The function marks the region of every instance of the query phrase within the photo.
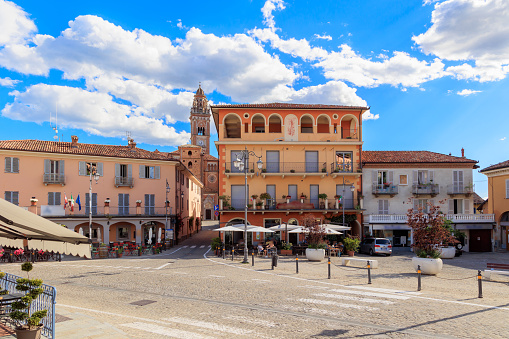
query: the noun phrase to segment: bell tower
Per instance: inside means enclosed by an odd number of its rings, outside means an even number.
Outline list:
[[[190,121],[191,123],[191,144],[194,145],[201,146],[202,150],[205,154],[209,154],[210,148],[209,141],[210,143],[210,115],[208,105],[208,101],[200,84],[194,96],[193,105],[191,109]]]

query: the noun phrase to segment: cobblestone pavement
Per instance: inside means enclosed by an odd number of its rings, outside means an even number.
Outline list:
[[[214,256],[209,247],[212,232],[204,231],[178,246],[156,256],[95,260],[81,260],[67,258],[62,262],[35,263],[32,275],[43,279],[46,283],[57,287],[57,313],[60,320],[57,324],[57,338],[265,338],[404,337],[446,337],[468,338],[479,337],[502,338],[508,336],[509,304],[507,276],[494,276],[495,281],[483,281],[483,299],[478,298],[476,272],[486,267],[486,262],[509,262],[509,255],[505,253],[465,254],[461,257],[445,261],[442,273],[436,277],[422,276],[422,291],[417,292],[417,278],[411,264],[411,253],[401,250],[389,257],[375,257],[379,262],[379,268],[372,270],[372,285],[367,285],[367,269],[341,266],[341,258],[331,258],[331,279],[328,279],[327,261],[318,263],[299,260],[299,275],[295,271],[295,258],[281,258],[273,271],[269,258],[255,257],[255,266],[241,263],[242,257],[224,259]],[[3,264],[1,270],[20,275],[19,264]],[[357,258],[374,259],[359,254]]]

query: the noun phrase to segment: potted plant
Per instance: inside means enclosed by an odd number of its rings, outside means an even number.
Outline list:
[[[47,315],[47,310],[32,311],[31,306],[32,302],[36,300],[43,292],[42,286],[43,281],[39,279],[30,279],[29,272],[34,268],[31,262],[26,262],[21,265],[21,270],[27,272],[27,278],[21,278],[17,279],[16,290],[27,293],[22,297],[20,301],[13,302],[11,305],[12,312],[8,315],[16,322],[16,329],[15,329],[17,338],[40,338],[43,325],[41,322],[43,318]]]
[[[118,246],[117,249],[117,257],[120,258],[123,256],[123,246]]]
[[[301,193],[300,198],[302,200],[307,199],[307,195],[306,195],[303,193]]]
[[[253,204],[248,204],[247,206],[249,209],[253,207]]]
[[[136,200],[136,207],[141,207],[141,205],[142,201],[140,200]]]
[[[263,204],[263,202],[259,201],[256,202],[257,209],[261,209],[261,207]]]
[[[284,242],[282,244],[281,251],[281,255],[292,255],[292,243],[288,243]]]
[[[265,200],[271,199],[271,198],[270,194],[269,194],[265,192],[261,194],[260,195],[260,199]]]
[[[349,256],[353,257],[356,250],[357,251],[358,250],[360,243],[360,239],[356,237],[348,236],[349,237],[345,237],[343,241],[343,245],[345,250],[348,255]]]
[[[229,169],[225,169],[225,173],[230,173],[230,170]]]
[[[306,239],[308,244],[308,248],[306,250],[306,258],[311,261],[320,261],[324,260],[325,256],[325,251],[326,245],[323,239],[326,234],[323,226],[319,224],[315,217],[311,214],[308,214],[301,219],[301,224],[307,231],[306,235]]]
[[[262,171],[262,173],[266,173],[268,171],[264,168],[260,171]]]
[[[326,173],[326,168],[322,168],[321,171],[322,173]]]
[[[419,265],[423,274],[436,275],[441,271],[443,264],[440,258],[441,253],[439,249],[441,245],[446,245],[454,241],[450,231],[446,228],[445,215],[440,211],[439,206],[428,203],[427,213],[422,207],[416,210],[412,208],[407,211],[407,223],[413,231],[413,242],[412,247],[417,256],[411,259],[416,272]]]
[[[290,173],[295,173],[295,171],[296,170],[292,169],[291,168]]]
[[[251,197],[253,201],[257,199],[258,197],[258,195],[254,194],[252,195],[251,196]]]

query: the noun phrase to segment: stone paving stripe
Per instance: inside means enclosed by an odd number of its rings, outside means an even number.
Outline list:
[[[146,267],[142,268],[148,270],[149,269],[153,269],[150,267]]]
[[[151,304],[156,302],[157,301],[149,300],[138,300],[140,301],[131,302],[130,304],[138,306],[143,306]]]
[[[222,318],[227,319],[239,321],[245,323],[253,324],[257,326],[273,327],[277,327],[281,325],[276,323],[275,323],[261,319],[255,318],[251,318],[243,316],[233,315],[226,315]]]
[[[205,245],[201,245],[200,248],[205,248],[207,246]]]
[[[400,294],[419,295],[423,294],[420,292],[409,291],[397,290],[381,288],[368,287],[364,286],[347,286],[347,287],[356,289],[360,289],[372,291],[377,292],[391,293]]]
[[[183,318],[177,317],[173,317],[169,318],[162,319],[165,320],[186,325],[199,327],[229,333],[239,335],[244,335],[249,334],[254,332],[251,330],[244,329],[233,327],[218,324],[209,322],[201,321],[194,319]]]
[[[189,247],[192,248],[194,248],[192,249],[196,248],[196,245],[192,245],[192,246]]]
[[[346,304],[333,301],[324,300],[316,299],[310,299],[302,298],[296,300],[305,303],[312,303],[324,305],[329,305],[347,308],[352,308],[356,309],[373,311],[380,310],[377,308],[366,306],[351,304]]]
[[[331,298],[345,300],[352,300],[369,303],[373,303],[386,304],[388,305],[396,303],[391,301],[386,300],[374,299],[351,296],[333,294],[323,293],[317,293],[312,295],[317,296],[328,298]]]
[[[261,282],[272,282],[270,280],[256,279],[251,279],[252,281]]]
[[[173,263],[168,263],[166,264],[165,264],[157,268],[154,269],[159,270]]]
[[[209,277],[221,278],[225,278],[225,276],[215,275],[209,275]]]
[[[186,245],[181,248],[188,248],[188,245]]]
[[[371,292],[355,291],[351,290],[339,289],[331,289],[328,291],[332,292],[350,294],[357,294],[365,296],[376,297],[378,297],[392,299],[406,300],[411,298],[408,296],[404,296],[388,294],[379,293]]]
[[[120,325],[123,326],[156,334],[168,336],[169,337],[186,339],[191,338],[204,339],[215,338],[202,335],[197,333],[165,327],[147,323],[137,322],[133,323],[124,324]]]

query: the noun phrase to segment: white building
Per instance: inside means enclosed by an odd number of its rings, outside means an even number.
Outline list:
[[[464,250],[480,252],[491,251],[492,233],[494,218],[493,214],[474,214],[473,197],[474,190],[472,169],[477,168],[477,161],[465,158],[425,151],[362,151],[363,173],[364,217],[363,228],[364,234],[389,238],[395,246],[410,246],[412,242],[411,237],[411,230],[406,223],[406,214],[410,208],[427,208],[429,203],[441,206],[441,209],[453,223],[453,227],[466,233],[465,245]]]

